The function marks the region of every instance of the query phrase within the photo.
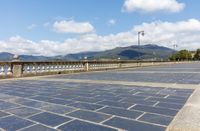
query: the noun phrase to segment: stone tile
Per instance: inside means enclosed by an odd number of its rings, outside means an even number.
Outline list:
[[[70,122],[59,127],[59,129],[65,131],[65,130],[70,131],[117,131],[114,129],[110,128],[95,124],[87,122],[79,121],[80,120],[75,120],[71,122]]]
[[[75,103],[67,105],[70,106],[83,109],[92,110],[94,110],[104,107],[101,105],[89,103],[79,102],[77,102]]]
[[[140,116],[139,120],[148,122],[162,125],[167,126],[168,126],[173,119],[174,118],[170,117],[159,115],[147,113],[145,114],[141,117]]]
[[[21,117],[25,117],[38,113],[42,111],[40,110],[39,110],[31,108],[23,107],[18,107],[20,108],[9,109],[11,110],[7,110],[5,111],[16,115]]]
[[[122,97],[128,99],[134,99],[143,100],[149,96],[142,96],[129,94],[122,94],[124,95],[119,95],[119,97]]]
[[[90,111],[89,111],[80,110],[73,112],[69,114],[66,115],[71,116],[76,118],[80,118],[81,119],[90,121],[99,123],[100,122],[105,120],[109,118],[110,117],[112,116],[108,115],[107,115],[94,112]]]
[[[109,96],[101,95],[96,97],[95,98],[103,100],[116,101],[118,101],[124,98],[119,97]]]
[[[10,115],[11,114],[5,113],[7,112],[0,111],[0,118],[3,117]]]
[[[132,105],[134,104],[147,105],[152,106],[157,102],[152,101],[148,101],[137,99],[131,98],[133,99],[127,98],[125,100],[124,98],[121,102],[131,103]]]
[[[67,99],[65,100],[73,99],[77,97],[77,95],[69,95],[63,94],[65,95],[62,94],[61,95],[53,96],[57,98]]]
[[[83,102],[96,103],[100,101],[102,101],[102,99],[95,98],[89,97],[78,97],[72,100],[74,100]]]
[[[159,102],[156,106],[157,107],[167,108],[174,109],[178,110],[182,108],[184,106],[182,104],[178,104],[170,103]]]
[[[12,108],[19,107],[19,105],[7,102],[1,101],[0,102],[0,110],[4,110]]]
[[[147,112],[161,114],[163,115],[174,116],[176,115],[178,111],[176,110],[164,108],[156,107],[147,106],[141,105],[137,105],[132,108],[130,109],[133,110],[137,110]]]
[[[186,100],[182,99],[177,99],[165,98],[161,98],[153,97],[146,100],[151,101],[157,101],[162,102],[171,103],[182,104],[186,102]]]
[[[149,93],[141,92],[136,95],[141,96],[151,96],[164,98],[164,97],[168,95],[154,93]]]
[[[34,125],[30,127],[20,130],[21,131],[58,131],[55,129],[51,128],[38,124],[36,125]]]
[[[48,102],[51,98],[50,97],[38,96],[34,96],[30,98],[32,99],[41,101]]]
[[[56,99],[52,99],[48,100],[48,102],[58,104],[64,105],[74,103],[74,101],[68,100],[59,99],[55,98]]]
[[[17,97],[19,98],[7,99],[6,101],[13,103],[21,104],[22,103],[27,102],[31,102],[33,100],[29,100],[24,98],[21,98]]]
[[[124,109],[109,107],[105,107],[107,108],[104,108],[98,111],[98,112],[102,112],[108,114],[114,115],[118,116],[125,117],[129,118],[134,119],[140,116],[143,112],[136,111],[132,111]]]
[[[20,104],[24,105],[37,108],[49,105],[48,103],[36,101],[33,101],[29,102],[25,102]]]
[[[154,124],[148,124],[133,120],[129,120],[121,118],[115,117],[111,119],[103,123],[103,124],[111,126],[118,128],[119,128],[130,131],[165,131],[165,127],[153,125]]]
[[[65,106],[57,105],[49,105],[39,108],[41,109],[52,112],[60,114],[65,114],[74,110],[76,109],[74,108]]]
[[[186,96],[175,96],[171,95],[166,98],[174,99],[178,99],[187,100],[189,98]]]
[[[129,103],[120,102],[110,101],[105,101],[107,100],[99,102],[97,103],[103,105],[118,107],[127,109],[125,108],[127,108],[135,104]]]
[[[71,120],[70,118],[61,116],[59,115],[54,114],[45,112],[38,114],[29,118],[30,119],[37,122],[47,125],[55,127],[53,126],[57,126],[63,123]]]
[[[19,118],[15,116],[9,116],[7,117],[1,118],[0,121],[0,127],[5,130],[9,131],[13,131],[29,126],[35,123],[32,122],[24,119]]]

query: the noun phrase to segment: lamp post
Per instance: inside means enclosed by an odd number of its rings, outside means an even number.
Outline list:
[[[179,46],[176,44],[173,45],[174,50],[177,50],[175,49]]]
[[[144,36],[145,35],[144,31],[138,31],[138,59],[139,61],[139,56],[140,44],[140,35]]]

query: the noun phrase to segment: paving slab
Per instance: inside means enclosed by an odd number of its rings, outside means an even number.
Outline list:
[[[132,120],[125,119],[116,117],[115,117],[103,123],[106,125],[112,126],[118,128],[125,129],[123,130],[138,131],[164,131],[165,129],[165,127],[154,125],[141,122]]]
[[[69,129],[76,130],[120,130],[153,131],[161,131],[165,130],[176,131],[198,131],[200,123],[199,102],[200,76],[200,63],[192,63],[188,64],[183,64],[167,66],[161,66],[133,69],[129,69],[106,71],[60,75],[20,78],[14,79],[0,80],[0,129],[7,130],[65,130]]]
[[[59,129],[65,131],[63,130],[78,131],[118,131],[115,129],[111,128],[100,125],[95,124],[81,121],[77,120],[73,120],[75,121],[70,122],[59,127]]]
[[[51,128],[48,127],[43,125],[37,124],[38,125],[34,125],[20,130],[21,131],[58,131],[58,130]]]
[[[35,122],[39,122],[39,123],[54,127],[66,122],[71,120],[70,118],[54,114],[46,112],[45,112],[38,114],[31,117],[28,119],[35,121]]]
[[[0,126],[1,128],[6,130],[11,131],[17,130],[31,125],[36,124],[32,122],[28,120],[27,120],[14,116],[7,116],[9,117],[0,118]]]
[[[83,120],[87,120],[93,122],[97,122],[98,123],[103,121],[111,117],[111,115],[108,115],[100,113],[89,111],[80,110],[67,114],[67,116],[71,116],[75,118],[78,118]]]

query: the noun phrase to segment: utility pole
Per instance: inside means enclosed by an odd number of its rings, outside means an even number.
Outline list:
[[[139,53],[140,49],[140,35],[144,36],[145,35],[144,31],[138,31],[138,60],[139,62],[139,58],[140,54],[139,55],[140,51]]]

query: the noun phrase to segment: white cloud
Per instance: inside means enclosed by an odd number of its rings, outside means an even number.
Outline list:
[[[116,24],[116,20],[114,19],[110,19],[108,22],[109,25],[115,25]]]
[[[33,29],[38,26],[36,24],[32,24],[26,27],[28,28],[26,29],[31,30]]]
[[[155,21],[157,22],[147,23],[143,23],[142,25],[138,25],[134,27],[133,31],[143,30],[145,31],[147,35],[144,37],[144,41],[148,42],[146,43],[151,43],[151,41],[155,43],[158,43],[164,46],[172,47],[173,43],[173,41],[176,41],[179,46],[180,49],[186,48],[187,49],[193,49],[200,48],[200,25],[200,21],[195,19],[190,19],[186,21],[181,21],[173,23],[169,22]],[[197,45],[196,43],[199,43],[197,47]]]
[[[90,33],[94,31],[94,27],[88,22],[77,22],[73,20],[66,21],[64,20],[62,21],[56,21],[53,26],[56,32],[63,33],[72,33],[79,34]]]
[[[22,54],[45,55],[49,56],[56,55],[63,55],[71,53],[75,53],[85,51],[100,51],[110,49],[117,47],[123,47],[133,45],[137,45],[137,31],[144,30],[145,32],[145,36],[141,38],[141,44],[156,44],[172,48],[175,40],[178,45],[178,49],[188,49],[192,50],[195,49],[200,48],[200,21],[196,19],[190,19],[186,21],[181,21],[173,23],[171,22],[167,22],[157,21],[149,23],[142,23],[144,24],[134,26],[132,30],[115,34],[111,34],[106,36],[102,36],[95,34],[88,34],[82,35],[77,38],[69,38],[64,41],[60,42],[56,41],[42,40],[37,42],[33,41],[17,36],[12,37],[7,40],[0,40],[0,52],[9,52],[17,54]]]
[[[121,10],[128,12],[132,12],[136,11],[148,13],[151,12],[157,12],[161,11],[175,13],[175,12],[179,12],[184,9],[185,5],[184,3],[180,3],[176,0],[125,0],[123,7],[123,9]]]

